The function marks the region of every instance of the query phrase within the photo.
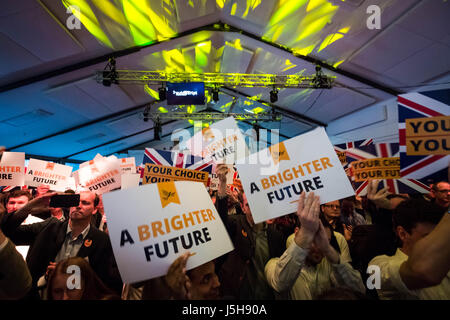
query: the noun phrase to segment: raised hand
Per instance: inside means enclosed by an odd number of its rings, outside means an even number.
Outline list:
[[[175,299],[183,299],[183,300],[191,298],[190,290],[191,284],[190,280],[186,273],[186,265],[187,261],[191,254],[189,252],[185,252],[185,253],[176,259],[169,268],[168,272],[165,278],[167,284],[171,290],[172,294]]]
[[[344,239],[345,237],[346,241],[350,241],[350,240],[352,236],[353,227],[350,225],[346,226],[348,225],[342,224],[344,233]]]
[[[301,224],[301,228],[296,234],[294,239],[297,245],[305,249],[309,248],[312,242],[319,227],[320,200],[319,196],[315,196],[313,192],[309,193],[307,197],[304,192],[302,192],[299,199],[298,208],[296,213],[298,217]]]
[[[331,245],[326,231],[321,221],[319,221],[319,227],[314,239],[314,242],[317,247],[331,263],[338,264],[340,260],[339,255],[336,251]]]
[[[392,209],[391,204],[389,200],[387,197],[390,193],[389,194],[388,188],[384,188],[377,191],[378,186],[380,182],[380,180],[371,180],[368,184],[368,188],[367,195],[368,199],[372,201],[379,207],[387,209]]]

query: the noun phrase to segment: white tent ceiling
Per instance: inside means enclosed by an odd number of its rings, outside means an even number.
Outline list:
[[[270,104],[269,95],[271,88],[221,88],[219,103],[196,107],[197,111],[207,108],[228,112],[234,97],[233,112],[246,112],[256,107],[269,109],[271,104],[284,116],[281,123],[259,123],[260,127],[280,129],[282,139],[293,137],[318,125],[327,125],[347,115],[432,83],[448,82],[450,75],[450,2],[441,0],[346,0],[192,0],[188,1],[166,0],[121,0],[109,1],[87,0],[17,0],[0,2],[0,144],[12,151],[22,151],[28,154],[76,160],[89,160],[99,153],[105,155],[161,144],[153,139],[153,121],[145,122],[140,118],[144,108],[155,100],[142,85],[113,85],[107,88],[93,80],[94,71],[103,70],[109,58],[115,56],[118,69],[176,72],[209,72],[313,75],[316,64],[321,64],[325,74],[337,77],[333,89],[280,89],[278,102]],[[163,141],[168,140],[175,129],[193,128],[187,120],[172,120],[163,125]],[[366,9],[371,5],[377,5],[381,11],[381,28],[371,30],[366,26],[370,15]],[[82,15],[80,28],[71,30],[68,24],[73,13],[63,4],[78,6]],[[170,110],[186,110],[182,107],[166,106],[163,101],[154,104],[153,108],[164,107]],[[242,130],[251,129],[251,124],[241,123]]]

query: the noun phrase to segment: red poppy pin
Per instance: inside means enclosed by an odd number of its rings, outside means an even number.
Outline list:
[[[246,233],[244,229],[240,230],[242,231],[242,235],[245,237],[247,237],[248,234]]]
[[[90,247],[92,243],[92,240],[87,239],[86,241],[85,239],[84,246],[86,247]]]

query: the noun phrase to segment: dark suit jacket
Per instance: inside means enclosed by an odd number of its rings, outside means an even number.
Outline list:
[[[42,222],[15,227],[20,220],[15,220],[5,224],[4,227],[5,232],[16,245],[31,245],[26,260],[33,279],[33,286],[35,287],[39,278],[45,274],[47,267],[51,261],[55,261],[56,256],[64,243],[67,229],[68,221],[62,222],[55,218],[51,217]],[[114,257],[110,241],[107,234],[97,229],[91,225],[90,229],[77,255],[82,258],[88,257],[90,265],[96,273],[107,286],[115,291],[120,295],[122,288],[122,283]]]
[[[221,199],[217,198],[216,202],[219,215],[224,223],[235,248],[234,250],[218,259],[218,273],[221,280],[221,288],[223,296],[232,296],[239,299],[254,299],[254,294],[253,289],[246,276],[247,272],[256,272],[253,270],[249,270],[250,263],[255,254],[256,242],[252,229],[247,220],[245,214],[228,215],[227,197]],[[269,252],[266,263],[271,257],[278,257],[282,255],[285,249],[287,237],[293,232],[283,232],[278,225],[269,224],[266,230]]]

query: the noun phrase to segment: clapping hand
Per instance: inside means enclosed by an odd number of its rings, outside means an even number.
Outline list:
[[[374,202],[377,206],[378,207],[388,209],[392,209],[391,203],[387,197],[390,193],[389,194],[388,188],[384,188],[377,191],[378,186],[380,182],[380,180],[370,180],[368,184],[368,188],[367,195],[368,199]]]
[[[297,215],[301,224],[301,228],[296,234],[294,239],[297,245],[305,249],[309,248],[319,228],[320,199],[319,196],[315,196],[313,192],[309,193],[307,197],[305,193],[306,192],[302,192],[299,199],[298,207],[297,211]]]

